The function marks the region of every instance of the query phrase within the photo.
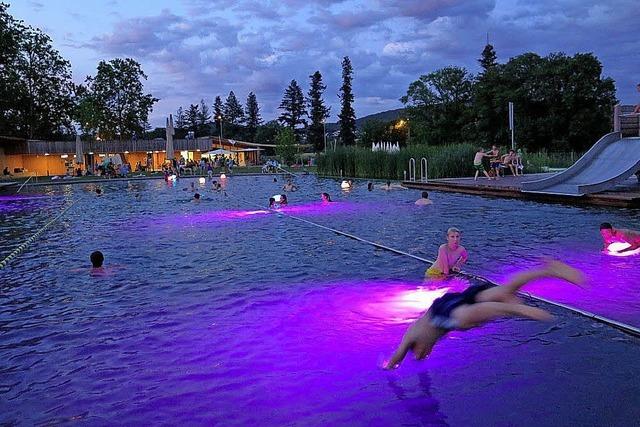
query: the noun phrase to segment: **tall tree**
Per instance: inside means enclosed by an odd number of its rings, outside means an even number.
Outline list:
[[[343,145],[354,145],[355,143],[356,122],[355,112],[353,107],[354,97],[352,89],[353,71],[352,65],[348,56],[344,56],[342,63],[342,85],[340,89],[339,97],[341,100],[341,111],[338,116],[340,125],[340,137]]]
[[[186,120],[185,113],[182,107],[179,107],[176,113],[175,118],[175,128],[177,129],[181,129],[185,128],[186,124]]]
[[[201,99],[199,108],[197,116],[197,126],[199,134],[207,134],[207,124],[211,118],[208,106],[205,103],[203,99]]]
[[[231,90],[225,102],[223,111],[224,121],[231,124],[236,125],[244,123],[244,111],[242,106],[235,95]]]
[[[302,91],[295,80],[292,80],[286,90],[280,105],[278,108],[282,111],[278,119],[283,125],[295,131],[298,125],[305,127],[307,123],[305,117],[307,114],[305,106],[305,99]]]
[[[190,131],[194,132],[194,136],[197,136],[198,129],[199,123],[199,118],[200,112],[198,104],[191,104],[188,109],[186,115],[185,120],[187,127]]]
[[[501,145],[504,141],[504,128],[503,123],[505,120],[504,115],[505,109],[497,104],[497,96],[496,91],[500,85],[500,70],[497,61],[497,55],[492,45],[487,44],[481,53],[481,57],[478,61],[483,70],[477,78],[473,89],[474,103],[474,109],[476,117],[477,133],[478,139],[486,145]]]
[[[250,142],[255,142],[258,127],[262,124],[262,120],[260,114],[259,107],[256,96],[253,92],[250,92],[247,98],[246,107],[246,127],[247,137]]]
[[[323,150],[325,137],[324,133],[325,129],[325,121],[329,116],[330,108],[326,107],[322,98],[326,85],[323,84],[321,72],[317,71],[310,76],[311,82],[308,94],[308,103],[309,103],[311,123],[308,130],[308,137],[307,142],[313,144],[315,151],[318,152]]]
[[[220,96],[216,96],[214,102],[214,106],[213,104],[214,111],[213,113],[216,124],[216,131],[219,136],[221,132],[222,121],[224,120],[224,106],[221,100]]]
[[[487,44],[481,53],[481,57],[478,61],[480,64],[484,72],[491,69],[497,65],[497,55],[494,48],[491,44]]]
[[[148,117],[158,99],[149,94],[144,94],[142,80],[146,80],[146,75],[138,62],[130,58],[121,59],[117,58],[108,62],[100,61],[96,77],[87,77],[86,82],[89,94],[93,100],[99,119],[100,136],[104,138],[122,139],[131,137],[135,134],[139,135],[143,133],[148,123]]]
[[[50,37],[39,30],[23,24],[12,17],[7,11],[8,5],[0,2],[0,130],[2,134],[34,138],[47,138],[74,131],[71,127],[71,115],[74,105],[74,86],[71,80],[71,70],[70,63],[61,57],[53,47]]]

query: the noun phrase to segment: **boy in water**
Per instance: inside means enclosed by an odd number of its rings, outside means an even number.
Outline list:
[[[90,256],[90,260],[92,264],[91,273],[93,275],[102,275],[106,273],[104,267],[103,268],[104,256],[101,251],[93,251]]]
[[[456,228],[452,227],[447,230],[447,243],[443,244],[439,247],[437,259],[433,265],[426,271],[425,276],[428,277],[443,277],[447,275],[451,272],[459,272],[461,267],[468,260],[468,255],[466,250],[460,243],[461,238],[460,231]]]
[[[415,205],[420,206],[430,205],[433,203],[431,199],[429,199],[428,192],[424,191],[421,196],[422,196],[420,199],[416,200]]]
[[[550,277],[559,278],[580,286],[585,281],[582,273],[559,261],[551,261],[542,268],[525,271],[515,276],[508,284],[501,286],[494,286],[490,284],[474,285],[459,293],[448,293],[435,300],[427,312],[409,327],[396,351],[386,365],[384,369],[396,369],[411,349],[418,361],[428,356],[436,343],[451,330],[467,330],[501,317],[519,317],[537,320],[551,320],[553,315],[542,309],[525,305],[515,294],[521,287],[535,279]]]
[[[623,253],[635,250],[640,248],[640,232],[628,229],[616,229],[609,223],[604,222],[600,226],[600,233],[603,239],[604,245],[604,250],[606,251],[611,243],[620,242],[628,243],[630,246],[624,249],[617,251],[619,253]]]

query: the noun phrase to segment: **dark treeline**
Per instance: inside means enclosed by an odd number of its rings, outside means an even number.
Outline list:
[[[410,125],[411,143],[424,143],[432,145],[464,143],[487,146],[493,144],[508,146],[511,142],[508,126],[508,102],[515,102],[515,132],[517,145],[531,151],[584,151],[612,128],[612,111],[616,101],[614,80],[602,77],[602,65],[592,53],[582,53],[571,56],[556,52],[545,57],[532,53],[526,53],[510,59],[506,64],[498,64],[493,46],[487,44],[479,61],[483,70],[475,77],[463,68],[451,66],[423,75],[409,86],[406,95],[400,99],[405,104]]]

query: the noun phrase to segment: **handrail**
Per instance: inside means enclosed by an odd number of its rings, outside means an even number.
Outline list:
[[[297,177],[298,175],[292,172],[286,170],[279,166],[276,166],[276,169],[279,170],[280,170],[285,173]]]
[[[32,175],[24,182],[23,183],[16,192],[16,194],[20,192],[23,187],[28,183],[30,179],[34,177],[36,175]]]
[[[415,160],[413,157],[409,159],[409,181],[410,181],[414,182],[416,176],[415,171],[416,167]]]
[[[428,165],[426,157],[422,157],[421,160],[421,182],[427,182],[428,180]]]

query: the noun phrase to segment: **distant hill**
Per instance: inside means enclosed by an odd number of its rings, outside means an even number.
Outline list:
[[[399,118],[404,117],[405,109],[401,108],[399,109],[389,110],[373,114],[356,119],[356,125],[357,129],[361,129],[365,122],[369,120],[391,121]],[[326,128],[327,132],[333,132],[339,130],[339,126],[338,123],[327,123]]]

